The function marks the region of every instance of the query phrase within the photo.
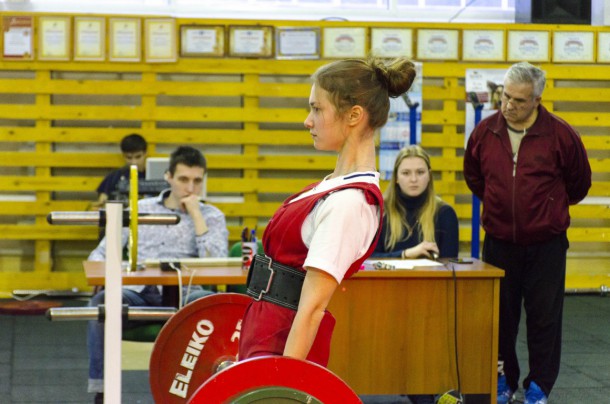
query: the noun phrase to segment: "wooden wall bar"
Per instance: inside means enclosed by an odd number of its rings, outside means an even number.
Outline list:
[[[165,156],[179,144],[191,144],[201,148],[209,160],[208,191],[214,203],[227,214],[231,242],[238,240],[242,227],[263,226],[284,197],[333,170],[334,156],[315,151],[302,123],[306,116],[310,73],[329,60],[238,59],[226,58],[180,58],[174,63],[149,63],[10,61],[0,59],[0,296],[16,289],[41,289],[86,288],[81,263],[97,240],[97,228],[47,225],[45,218],[50,211],[85,210],[96,197],[95,189],[105,174],[123,163],[117,144],[128,133],[139,132],[149,140],[151,156]],[[548,85],[543,97],[544,105],[578,129],[587,148],[594,173],[591,203],[572,207],[573,226],[569,229],[570,248],[568,287],[587,288],[610,284],[610,135],[610,68],[602,64],[541,64],[548,74]],[[460,234],[462,255],[470,254],[470,195],[461,173],[464,142],[464,76],[468,68],[506,68],[510,63],[468,63],[459,61],[424,61],[422,144],[431,154],[437,188],[444,199],[455,207],[461,222]],[[507,29],[506,25],[482,24],[427,24],[358,22],[360,26],[464,29],[481,28]],[[602,31],[608,27],[515,25],[508,29]],[[252,21],[177,19],[176,24],[234,25],[257,25]],[[272,26],[341,26],[341,22],[269,21]]]

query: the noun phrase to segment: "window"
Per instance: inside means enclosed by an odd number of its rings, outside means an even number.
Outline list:
[[[337,19],[355,21],[406,21],[413,22],[422,21],[445,22],[504,22],[513,23],[515,19],[515,0],[87,0],[87,9],[106,14],[117,13],[159,14],[168,16],[199,18],[263,19],[310,20]],[[82,0],[34,0],[18,2],[1,1],[5,10],[45,12],[64,12],[83,13]]]

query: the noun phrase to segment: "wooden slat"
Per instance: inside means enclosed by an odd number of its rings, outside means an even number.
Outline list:
[[[563,87],[559,88],[556,87],[547,89],[543,93],[543,97],[544,102],[568,101],[579,102],[592,102],[593,99],[596,102],[610,102],[610,88],[601,88],[571,87],[567,88]],[[439,87],[428,85],[423,85],[423,100],[460,100],[464,101],[466,92],[464,86],[446,87]],[[425,67],[428,67],[428,63],[426,63]]]
[[[61,226],[39,225],[10,225],[2,224],[0,227],[0,239],[19,240],[98,240],[98,231],[96,227],[88,226]]]
[[[4,93],[25,94],[74,95],[129,95],[142,96],[146,95],[189,96],[198,95],[202,97],[217,97],[246,96],[307,98],[312,84],[270,83],[211,82],[183,81],[158,81],[150,83],[141,81],[101,80],[72,80],[66,79],[49,81],[41,83],[35,80],[28,80],[0,79],[0,86]]]
[[[46,216],[48,213],[56,211],[85,211],[89,206],[91,202],[83,201],[56,201],[34,202],[20,202],[0,201],[0,215],[14,216],[38,215],[42,215]]]
[[[602,88],[587,88],[577,87],[563,88],[554,87],[554,88],[545,90],[543,94],[543,99],[547,101],[564,101],[585,102],[589,103],[594,102],[610,102],[610,88],[600,89]]]
[[[610,150],[610,136],[605,135],[601,136],[591,136],[581,135],[581,138],[587,150]]]
[[[69,290],[76,288],[81,291],[89,291],[93,289],[88,285],[83,271],[81,267],[79,272],[53,272],[41,274],[36,272],[28,272],[14,273],[8,272],[4,273],[0,272],[0,285],[7,285],[0,290],[0,297],[7,298],[12,298],[11,291],[20,289],[43,290]]]
[[[303,145],[312,146],[312,138],[305,129],[299,130],[252,130],[248,131],[237,129],[185,129],[173,128],[171,129],[155,129],[131,130],[142,134],[150,144],[175,143],[196,143],[234,145],[250,144],[261,145]],[[51,141],[58,143],[110,143],[117,144],[130,130],[110,128],[66,128],[56,127],[43,131],[25,127],[0,127],[0,141],[21,142]]]
[[[599,220],[610,219],[610,205],[576,205],[570,207],[570,217],[580,219],[595,218]]]
[[[43,70],[64,71],[140,73],[145,72],[170,73],[179,72],[186,72],[204,74],[248,74],[284,75],[289,72],[294,75],[310,75],[325,62],[320,60],[305,61],[301,60],[237,59],[180,59],[176,64],[132,63],[117,64],[111,63],[80,62],[76,64],[67,62],[20,61],[15,67],[15,62],[0,60],[0,70],[15,70],[16,67],[20,70],[31,71]]]
[[[71,106],[55,105],[41,108],[33,105],[22,105],[18,106],[6,105],[0,110],[0,119],[68,120],[115,120],[138,121],[144,120],[167,121],[229,122],[260,122],[287,123],[302,122],[306,116],[306,109],[282,108],[257,108],[253,109],[212,107],[158,107],[152,110],[137,106],[128,105],[122,106],[91,106],[75,105]]]
[[[51,177],[15,176],[0,176],[0,190],[5,191],[90,191],[95,190],[103,178],[101,177]]]
[[[582,80],[610,80],[610,71],[605,65],[588,65],[584,66],[575,64],[573,65],[554,65],[550,63],[538,64],[547,74],[547,79]],[[424,73],[426,77],[444,78],[445,77],[465,77],[466,70],[471,69],[507,69],[512,63],[491,63],[483,65],[479,63],[449,62],[438,63],[430,62],[426,62],[424,66]],[[511,28],[518,29],[511,25]],[[560,26],[554,26],[555,29]]]
[[[310,156],[297,155],[293,156],[283,156],[265,155],[257,157],[234,155],[219,155],[211,154],[206,156],[210,169],[237,168],[316,170],[328,170],[334,168],[335,157],[318,154]],[[0,159],[6,167],[22,167],[26,166],[43,167],[85,167],[89,168],[98,167],[104,168],[121,166],[123,162],[120,155],[111,155],[103,153],[45,153],[23,152],[16,153],[6,152],[0,152]]]
[[[598,112],[571,112],[555,111],[556,115],[568,122],[573,126],[605,127],[610,126],[610,117],[608,113]]]

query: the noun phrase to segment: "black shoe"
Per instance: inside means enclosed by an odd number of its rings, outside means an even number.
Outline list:
[[[99,392],[95,394],[94,400],[94,404],[103,404],[104,402],[104,393]]]

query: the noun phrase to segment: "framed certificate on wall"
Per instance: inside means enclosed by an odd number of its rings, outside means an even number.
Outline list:
[[[407,29],[373,28],[371,28],[371,51],[375,56],[382,57],[386,57],[390,58],[403,56],[409,58],[413,58],[413,48],[412,44],[413,40],[413,29]]]
[[[145,20],[144,26],[145,28],[145,62],[173,62],[177,61],[176,31],[174,19],[164,18],[150,18]]]
[[[229,56],[236,57],[256,57],[267,58],[273,56],[273,26],[229,26]]]
[[[517,62],[523,61],[536,62],[548,62],[550,59],[550,43],[549,39],[550,35],[548,31],[508,31],[508,53],[507,57],[508,61]]]
[[[12,60],[33,60],[33,17],[29,16],[2,16],[3,48],[3,59]]]
[[[601,63],[610,63],[610,32],[598,32],[598,48],[597,46],[598,52],[597,61]]]
[[[74,60],[81,61],[101,61],[105,60],[105,19],[102,17],[74,17]]]
[[[307,27],[276,27],[276,59],[318,59],[320,56],[320,29],[315,27],[311,28]]]
[[[71,33],[71,18],[63,16],[40,16],[38,20],[39,25],[38,46],[38,60],[59,60],[64,61],[70,59]]]
[[[504,30],[463,30],[462,59],[466,61],[505,61]]]
[[[323,57],[328,58],[362,58],[366,56],[366,46],[367,32],[366,28],[361,27],[353,28],[348,27],[342,28],[334,28],[323,28]]]
[[[417,31],[417,55],[418,59],[445,60],[458,60],[458,40],[459,32],[456,30],[451,30],[421,29]]]
[[[184,57],[221,57],[225,55],[225,33],[224,26],[185,25],[181,27],[181,38],[180,55]]]
[[[594,46],[594,32],[570,32],[556,31],[553,35],[553,62],[582,62],[591,63],[595,61]]]
[[[138,18],[109,18],[109,60],[120,62],[141,62],[141,20]]]

